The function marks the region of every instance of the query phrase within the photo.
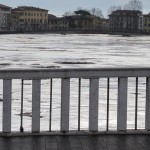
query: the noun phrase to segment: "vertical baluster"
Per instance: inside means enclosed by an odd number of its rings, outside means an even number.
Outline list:
[[[20,115],[21,119],[20,117],[21,121],[20,126],[20,132],[23,132],[24,131],[23,126],[23,90],[24,92],[23,88],[24,80],[22,78],[21,83],[21,110]]]
[[[136,85],[135,98],[135,130],[137,130],[137,119],[138,105],[138,77],[136,77]]]
[[[11,100],[12,84],[12,80],[3,80],[3,126],[2,131],[5,132],[11,132]]]
[[[62,79],[61,82],[61,131],[65,132],[68,131],[69,131],[69,114],[70,98],[70,79]]]
[[[79,78],[79,83],[78,96],[78,131],[80,131],[80,117],[81,103],[81,78]]]
[[[90,79],[90,90],[89,105],[89,130],[92,131],[98,131],[98,105],[99,89],[99,79]]]
[[[41,80],[37,80],[39,79],[35,80],[32,80],[32,132],[40,132],[40,103],[41,87]]]
[[[150,130],[150,78],[147,78],[146,81],[146,108],[145,121],[145,128],[146,130]]]
[[[117,116],[118,114],[117,119],[117,130],[126,130],[127,126],[127,89],[128,79],[126,78],[119,78],[118,83],[118,105]]]
[[[110,79],[108,77],[107,82],[107,125],[106,129],[108,132],[109,128],[109,93],[110,83]]]
[[[52,85],[53,87],[52,83],[53,83],[51,78],[50,83],[50,112],[49,125],[49,131],[51,131],[51,127],[52,119]]]

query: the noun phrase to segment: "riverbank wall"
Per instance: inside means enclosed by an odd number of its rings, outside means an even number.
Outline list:
[[[19,31],[0,31],[0,34],[48,34],[46,33],[50,34],[48,33],[55,34],[65,34],[63,35],[68,34],[104,34],[119,35],[125,36],[136,35],[150,35],[150,33],[144,32],[124,32],[120,31],[104,30],[31,30],[29,31],[21,30]]]

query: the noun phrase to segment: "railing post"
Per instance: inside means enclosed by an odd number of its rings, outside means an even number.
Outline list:
[[[137,124],[138,110],[138,77],[136,77],[136,84],[135,97],[135,130],[137,130]]]
[[[109,106],[110,92],[110,78],[108,78],[107,81],[107,120],[106,125],[107,123],[106,127],[106,131],[110,130],[109,129]]]
[[[35,80],[32,80],[32,132],[40,132],[40,103],[41,87],[41,80],[37,80],[39,79]]]
[[[89,104],[89,130],[92,131],[98,131],[98,105],[99,89],[99,79],[90,79],[90,89]]]
[[[80,131],[80,124],[81,110],[81,78],[79,78],[78,92],[78,131]]]
[[[12,80],[3,80],[3,126],[2,131],[5,132],[11,132],[11,100],[12,84]]]
[[[61,131],[65,132],[68,131],[69,131],[69,114],[70,98],[70,79],[62,79],[61,82]]]
[[[150,130],[150,78],[147,78],[146,83],[146,108],[145,121],[145,128],[146,130]]]
[[[52,101],[53,87],[53,79],[51,79],[50,82],[50,108],[49,121],[49,131],[51,131],[52,123]]]
[[[23,132],[24,131],[23,124],[23,99],[24,85],[24,80],[22,78],[21,83],[21,106],[20,119],[21,119],[20,126],[20,132]]]
[[[119,78],[118,81],[118,103],[117,118],[117,128],[118,132],[120,130],[126,130],[127,126],[127,91],[128,79],[126,78]]]

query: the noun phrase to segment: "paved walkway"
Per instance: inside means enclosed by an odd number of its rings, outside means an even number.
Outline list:
[[[40,136],[14,137],[10,137],[0,138],[0,150],[150,150],[150,135],[97,135],[93,136],[89,135],[90,136]]]

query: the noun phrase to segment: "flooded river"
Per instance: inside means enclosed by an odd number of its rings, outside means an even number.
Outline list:
[[[56,34],[15,34],[11,35],[0,35],[0,69],[19,68],[90,68],[119,67],[149,67],[150,63],[150,36],[137,36],[125,37],[117,35],[101,35],[69,34],[64,35]],[[12,101],[12,131],[18,131],[20,127],[20,100],[21,96],[20,92],[21,80],[13,80]],[[49,92],[50,80],[42,80],[41,110],[41,130],[48,130],[49,114]],[[31,118],[32,114],[31,112],[32,104],[31,106],[32,94],[32,81],[25,81],[24,88],[24,120],[23,124],[26,132],[27,131],[31,130]],[[52,129],[53,130],[59,130],[60,124],[60,79],[54,80],[53,93]],[[99,108],[99,130],[106,130],[106,103],[107,93],[106,88],[107,86],[106,79],[100,79]],[[85,129],[88,128],[88,115],[89,97],[88,92],[89,88],[89,80],[83,78],[82,83],[81,108],[81,129]],[[110,88],[110,130],[116,130],[117,106],[117,79],[111,79]],[[77,129],[77,113],[78,99],[77,95],[78,89],[78,80],[72,78],[71,83],[71,89],[70,129]],[[129,79],[128,108],[128,128],[134,128],[135,92],[135,79]],[[145,116],[145,79],[141,78],[139,81],[139,101],[140,105],[138,107],[138,128],[144,128]],[[2,81],[0,81],[0,99],[3,99],[2,90]],[[0,103],[0,110],[2,111],[2,100]],[[2,112],[0,114],[0,123],[2,118]],[[2,125],[0,124],[0,130],[2,130]]]

